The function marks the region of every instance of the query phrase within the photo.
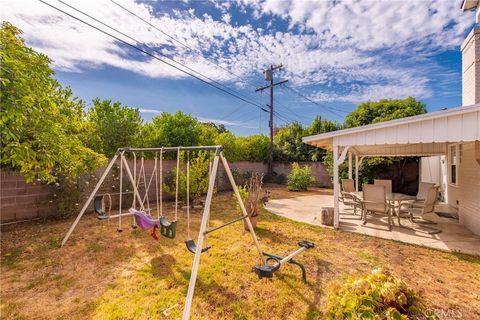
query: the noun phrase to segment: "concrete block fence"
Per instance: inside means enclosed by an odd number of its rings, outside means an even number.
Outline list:
[[[0,221],[4,222],[22,220],[45,217],[51,215],[54,207],[53,203],[49,202],[51,198],[51,188],[39,183],[26,183],[24,177],[18,173],[1,170],[0,173]]]
[[[0,172],[0,186],[1,190],[0,197],[0,221],[1,223],[53,216],[57,215],[54,196],[55,188],[38,183],[26,183],[22,175],[16,172],[7,171],[2,169]],[[241,173],[250,172],[267,173],[267,164],[256,162],[240,161],[230,163],[231,169]],[[318,184],[324,186],[331,186],[331,180],[323,163],[317,162],[304,162],[299,165],[310,165]],[[118,192],[118,177],[112,173],[99,191],[101,193],[114,193]],[[217,189],[221,191],[230,189],[229,183],[222,165],[220,163],[218,172]],[[287,176],[292,168],[291,163],[274,163],[274,172]],[[163,160],[164,179],[168,177],[176,165],[176,161],[172,160]],[[147,184],[149,180],[154,166],[154,160],[145,160],[144,167],[145,167]],[[93,180],[85,189],[84,194],[79,202],[85,201],[89,194],[89,191],[93,189],[95,182]],[[153,181],[148,196],[151,203],[156,199]],[[124,208],[129,206],[132,200],[132,195],[125,195],[123,203]],[[128,182],[128,176],[124,172],[124,192],[127,188],[132,189]],[[112,201],[114,204],[114,208],[118,207],[118,195],[112,195]],[[104,167],[96,171],[95,176],[99,177],[103,173]],[[170,199],[173,197],[164,192],[164,199]],[[133,161],[129,160],[130,169],[133,169]],[[140,168],[140,161],[137,161],[137,173]],[[93,204],[89,209],[93,212]]]

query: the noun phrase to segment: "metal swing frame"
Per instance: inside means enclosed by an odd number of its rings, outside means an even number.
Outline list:
[[[181,150],[214,151],[215,153],[209,181],[205,204],[203,211],[200,227],[196,244],[198,248],[202,248],[205,237],[207,234],[241,220],[245,220],[247,226],[252,238],[261,262],[261,266],[267,266],[267,261],[265,253],[261,249],[259,242],[248,215],[232,173],[228,163],[223,153],[223,147],[219,145],[215,146],[168,147],[156,148],[119,148],[105,170],[62,241],[61,246],[64,246],[75,229],[108,174],[119,157],[121,167],[125,168],[127,175],[131,182],[133,187],[134,199],[138,200],[141,210],[144,210],[143,200],[139,193],[136,183],[126,159],[125,154],[129,152],[162,152],[174,151],[178,152]],[[220,161],[221,161],[241,210],[242,216],[224,224],[224,225],[208,230],[207,226],[210,215],[210,210],[218,168]],[[188,320],[190,316],[190,312],[196,283],[202,250],[196,250],[193,261],[191,274],[182,317],[183,320]],[[283,264],[291,260],[306,248],[300,248],[283,259],[278,263]],[[120,214],[120,217],[127,214]]]

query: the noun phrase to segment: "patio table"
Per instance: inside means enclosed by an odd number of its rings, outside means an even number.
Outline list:
[[[400,193],[396,193],[392,192],[393,193],[386,193],[386,200],[392,205],[393,209],[393,215],[397,216],[398,224],[402,227],[400,220],[400,214],[399,210],[402,203],[403,202],[409,201],[416,200],[416,196],[413,196]],[[360,200],[363,200],[363,192],[353,192],[349,193],[351,194],[355,197]]]

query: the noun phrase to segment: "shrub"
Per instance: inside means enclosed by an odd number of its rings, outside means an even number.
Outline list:
[[[328,299],[326,319],[371,319],[400,320],[409,319],[421,316],[426,319],[435,319],[435,317],[426,314],[424,305],[419,296],[400,279],[387,272],[385,272],[380,269],[375,269],[369,274],[358,277],[350,277],[340,285],[334,285]]]
[[[194,202],[204,194],[207,192],[209,183],[209,176],[210,156],[208,152],[200,151],[195,155],[191,154],[190,163],[189,185],[190,199],[190,205],[193,206]],[[181,163],[179,175],[179,191],[178,189],[179,200],[186,201],[186,194],[187,178],[185,170],[186,163]],[[176,180],[176,167],[174,167],[170,175],[165,178],[165,182],[163,185],[164,191],[172,196],[175,196]]]
[[[244,203],[244,205],[246,200],[249,196],[249,194],[246,186],[239,185],[238,188],[238,190],[242,200]],[[242,213],[240,205],[237,200],[235,193],[233,193],[232,196],[233,201],[236,203],[236,210],[238,214],[242,214]]]
[[[292,170],[289,174],[287,180],[287,184],[288,190],[293,191],[304,191],[315,182],[315,180],[311,173],[311,167],[307,165],[302,168],[295,161],[292,165]]]

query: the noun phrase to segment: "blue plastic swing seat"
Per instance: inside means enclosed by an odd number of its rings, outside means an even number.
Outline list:
[[[196,254],[197,250],[197,247],[194,240],[193,239],[189,239],[185,241],[186,246],[188,251],[189,251],[194,254]],[[207,246],[203,248],[202,248],[201,252],[203,253],[208,251],[211,247],[212,246]]]
[[[103,208],[103,195],[99,195],[94,198],[94,210],[97,215],[97,219],[101,220],[105,220],[109,218]]]

